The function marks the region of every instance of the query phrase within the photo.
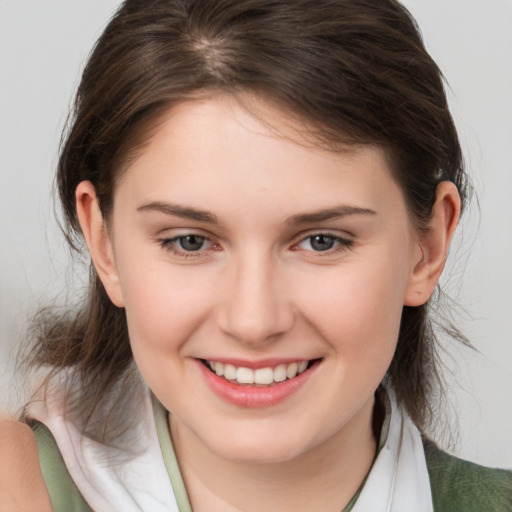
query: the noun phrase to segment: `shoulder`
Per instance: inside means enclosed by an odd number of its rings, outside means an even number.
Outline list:
[[[435,512],[480,512],[484,510],[490,512],[506,512],[512,510],[512,471],[484,467],[452,456],[442,451],[431,440],[424,440],[425,453],[432,491]]]
[[[44,512],[52,510],[49,498],[39,465],[38,447],[35,436],[31,428],[25,424],[5,417],[0,419],[0,479],[0,512],[40,511]]]

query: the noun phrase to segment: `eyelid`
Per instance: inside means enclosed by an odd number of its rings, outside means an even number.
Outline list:
[[[334,238],[339,239],[346,242],[354,242],[355,236],[354,234],[347,231],[342,231],[333,229],[325,228],[321,228],[317,229],[309,229],[302,231],[293,237],[297,241],[293,243],[298,243],[312,237],[317,236],[326,236]]]

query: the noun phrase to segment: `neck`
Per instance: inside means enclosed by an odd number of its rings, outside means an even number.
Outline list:
[[[375,456],[377,443],[372,429],[373,405],[372,401],[363,407],[351,421],[326,440],[291,460],[266,464],[227,460],[208,449],[192,432],[171,417],[171,430],[173,442],[193,510],[197,512],[254,512],[264,510],[270,512],[296,512],[316,510],[339,512],[348,504],[366,477]]]

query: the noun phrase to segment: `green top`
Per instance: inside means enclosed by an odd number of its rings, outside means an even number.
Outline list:
[[[440,450],[433,442],[424,439],[424,447],[432,492],[434,512],[512,512],[512,471],[484,467],[452,456]]]
[[[424,439],[424,445],[433,498],[434,512],[512,512],[512,471],[488,468],[456,458],[438,449],[434,443]],[[40,422],[32,421],[31,425],[35,433],[38,446],[41,469],[51,500],[54,512],[92,512],[70,477],[55,441],[49,430]],[[158,403],[155,409],[155,418],[157,433],[163,457],[177,501],[180,512],[193,512],[181,474],[168,429],[167,411]],[[365,482],[363,482],[359,490],[342,512],[350,512],[355,504]],[[385,442],[387,435],[387,422],[382,429],[377,455]]]

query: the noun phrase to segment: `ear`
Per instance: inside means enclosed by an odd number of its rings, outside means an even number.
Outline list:
[[[79,183],[75,191],[77,213],[82,232],[88,247],[95,268],[110,298],[115,305],[119,307],[124,307],[124,303],[120,283],[112,242],[107,227],[100,209],[99,202],[94,187],[90,181],[84,181]]]
[[[449,247],[452,237],[460,217],[461,201],[457,188],[452,182],[444,181],[437,185],[436,200],[428,227],[418,235],[419,256],[412,269],[404,298],[404,306],[419,306],[426,303],[434,291],[445,265]]]

